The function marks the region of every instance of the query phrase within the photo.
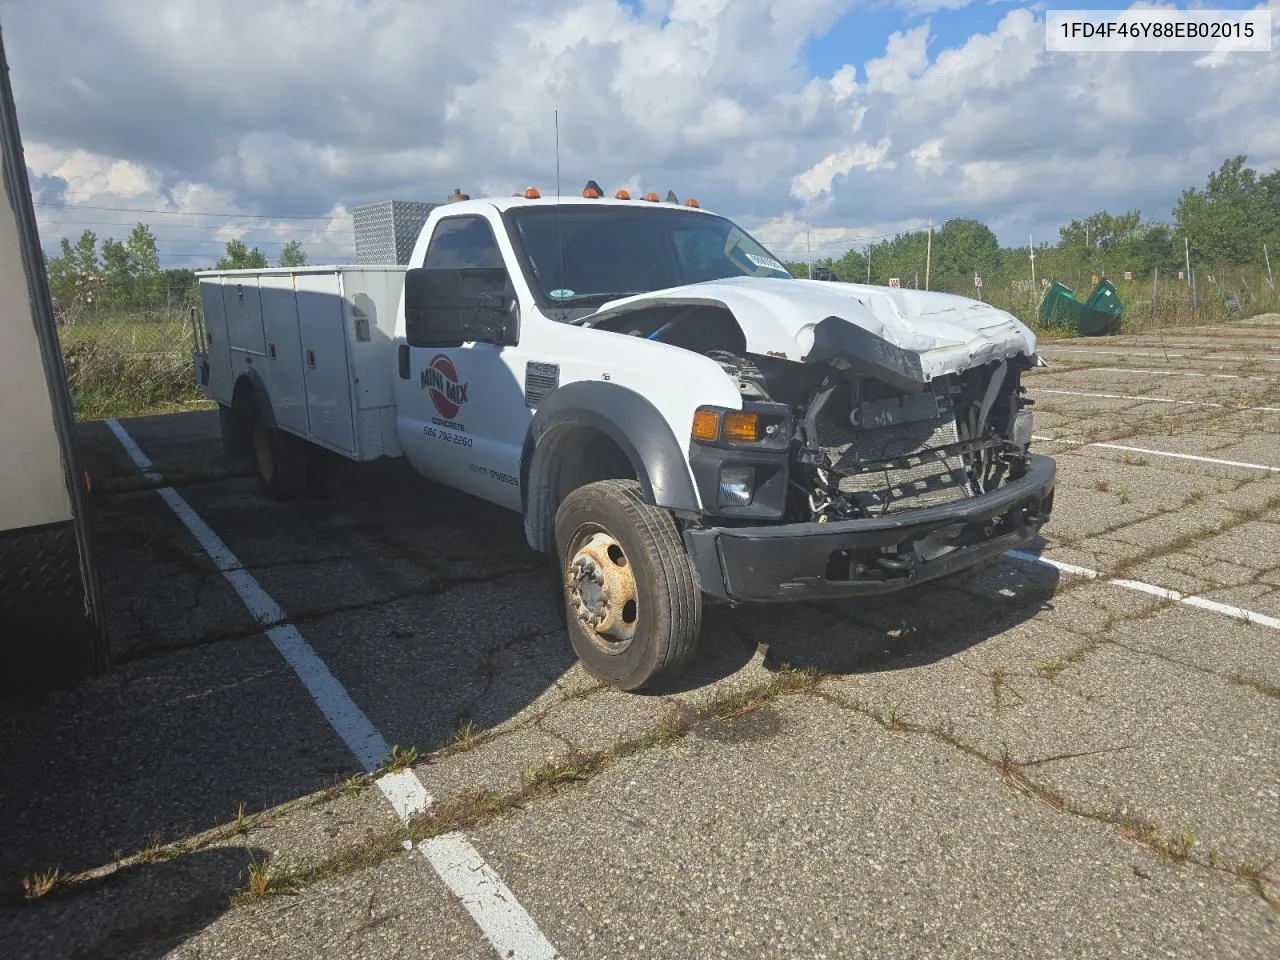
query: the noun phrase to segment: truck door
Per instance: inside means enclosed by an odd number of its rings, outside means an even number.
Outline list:
[[[401,363],[396,383],[400,436],[407,458],[421,473],[511,509],[520,510],[519,464],[523,441],[533,412],[525,404],[522,384],[525,356],[521,346],[472,343],[442,348],[416,345],[410,332],[407,346],[408,364]],[[437,221],[422,266],[460,270],[468,292],[503,292],[514,299],[515,290],[495,233],[503,226],[481,214],[458,214]]]

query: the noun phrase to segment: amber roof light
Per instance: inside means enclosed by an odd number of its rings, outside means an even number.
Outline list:
[[[589,180],[581,195],[586,198],[601,198],[603,194],[602,190],[594,180]]]
[[[523,196],[527,199],[539,199],[541,196],[539,191],[530,185],[524,192]]]
[[[650,192],[643,195],[642,199],[649,202],[659,202],[659,197],[656,192]]]
[[[615,194],[615,199],[624,200],[630,200],[631,198],[630,193],[624,189],[619,189]]]

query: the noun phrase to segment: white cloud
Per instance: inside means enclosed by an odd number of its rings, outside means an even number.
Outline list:
[[[792,194],[803,201],[816,200],[820,195],[831,191],[837,177],[843,177],[860,167],[869,170],[876,170],[893,164],[885,160],[890,148],[890,140],[886,138],[875,144],[859,143],[825,157],[810,169],[795,177],[792,183]]]
[[[616,0],[511,0],[496,17],[488,4],[445,0],[428,5],[334,0],[267,0],[167,0],[163,10],[123,0],[65,0],[57,9],[23,0],[0,0],[0,11],[28,157],[39,200],[177,211],[149,222],[175,253],[239,229],[263,240],[349,238],[348,221],[228,221],[202,231],[193,211],[324,214],[382,198],[442,200],[452,189],[505,194],[528,185],[552,190],[555,166],[553,116],[559,110],[563,188],[575,194],[589,177],[608,190],[674,190],[751,225],[801,218],[832,244],[879,227],[964,215],[984,217],[1013,242],[1032,230],[1051,237],[1060,221],[1110,205],[1166,217],[1178,194],[1236,152],[1263,169],[1280,164],[1274,104],[1280,100],[1280,58],[1263,54],[1214,57],[1212,70],[1186,55],[1048,54],[1042,20],[1026,9],[1011,9],[993,30],[940,50],[927,20],[886,37],[883,54],[815,77],[802,69],[806,40],[827,31],[857,0],[653,0],[638,13]],[[67,212],[40,207],[47,242],[78,230]],[[913,11],[939,8],[939,0],[916,0]],[[135,219],[83,213],[83,220]]]

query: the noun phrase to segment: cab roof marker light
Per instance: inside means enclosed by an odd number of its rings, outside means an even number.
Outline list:
[[[599,198],[603,197],[603,192],[595,180],[589,180],[583,191],[582,196],[585,198]]]
[[[624,200],[630,200],[631,198],[630,193],[624,189],[619,189],[615,194],[615,199]]]
[[[539,191],[530,185],[524,192],[523,196],[527,199],[539,199],[541,196]]]
[[[689,207],[696,208],[700,208],[699,202],[694,198],[690,198],[685,201],[685,205]]]
[[[659,198],[656,192],[650,192],[643,195],[642,200],[649,202],[659,202]]]

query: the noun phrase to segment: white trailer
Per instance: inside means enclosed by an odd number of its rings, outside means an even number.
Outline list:
[[[27,695],[70,684],[107,666],[86,512],[84,475],[77,463],[74,420],[63,369],[3,48],[0,40],[0,139],[3,149],[4,198],[0,203],[0,412],[0,611],[0,695]]]

